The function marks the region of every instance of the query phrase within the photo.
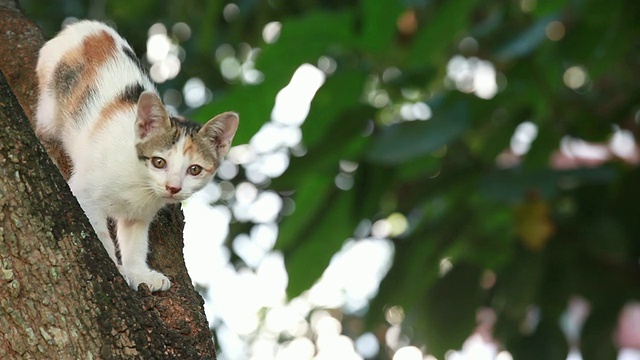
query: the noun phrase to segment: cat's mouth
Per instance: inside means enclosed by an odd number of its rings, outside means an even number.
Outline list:
[[[167,201],[171,203],[175,203],[180,202],[186,199],[188,197],[183,195],[185,194],[177,194],[165,193],[163,196],[163,198]]]

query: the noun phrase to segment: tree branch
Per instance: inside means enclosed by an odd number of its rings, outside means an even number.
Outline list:
[[[0,0],[0,173],[0,256],[3,273],[9,284],[17,286],[11,293],[0,293],[0,328],[16,330],[0,334],[0,358],[24,357],[26,353],[36,357],[44,349],[46,354],[57,354],[59,358],[86,358],[88,353],[101,358],[132,356],[148,357],[216,358],[213,343],[203,309],[203,300],[194,289],[187,273],[182,254],[183,217],[179,208],[174,206],[162,211],[152,225],[150,235],[152,251],[150,264],[171,278],[173,285],[169,291],[153,294],[143,290],[136,292],[129,289],[102,247],[78,204],[49,158],[45,155],[29,124],[33,124],[37,92],[35,69],[39,49],[44,41],[42,33],[36,25],[21,14],[16,1]],[[64,178],[69,176],[68,159],[58,144],[45,144],[48,154],[57,161]]]

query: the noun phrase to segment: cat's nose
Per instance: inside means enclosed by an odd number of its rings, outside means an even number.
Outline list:
[[[181,191],[181,188],[179,187],[175,187],[167,185],[166,184],[166,188],[172,195],[176,194]]]

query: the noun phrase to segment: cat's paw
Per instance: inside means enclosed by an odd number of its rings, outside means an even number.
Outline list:
[[[151,292],[168,290],[171,286],[171,282],[166,276],[159,272],[151,269],[136,269],[132,270],[126,269],[121,265],[119,265],[118,269],[124,277],[127,282],[132,289],[138,290],[139,284],[146,283]]]

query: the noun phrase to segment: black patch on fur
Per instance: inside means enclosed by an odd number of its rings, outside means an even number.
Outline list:
[[[116,260],[117,260],[117,265],[122,265],[122,261],[121,252],[118,240],[117,239],[117,225],[115,219],[108,217],[107,220],[107,229],[108,227],[110,237],[114,244]]]
[[[150,159],[149,157],[144,155],[140,153],[139,149],[137,149],[138,155],[138,159],[143,162],[145,162]]]
[[[173,132],[173,136],[171,142],[171,146],[173,146],[177,143],[181,136],[182,132],[178,129],[174,129]]]
[[[82,64],[70,65],[63,62],[59,63],[54,72],[53,79],[53,86],[56,91],[55,93],[63,96],[67,96],[72,93],[72,91],[77,84],[84,67]]]
[[[200,124],[185,118],[184,117],[170,116],[171,127],[178,129],[178,131],[190,136],[195,136],[202,127],[202,125]]]
[[[128,85],[120,95],[120,100],[133,104],[137,104],[140,96],[145,90],[142,84],[138,83]]]
[[[124,53],[136,66],[143,74],[147,75],[147,70],[143,67],[142,63],[131,48],[127,46],[123,45],[122,49]]]
[[[85,112],[90,106],[91,102],[93,102],[97,95],[97,89],[89,87],[85,89],[82,93],[79,101],[79,105],[72,116],[79,119],[83,112]]]

